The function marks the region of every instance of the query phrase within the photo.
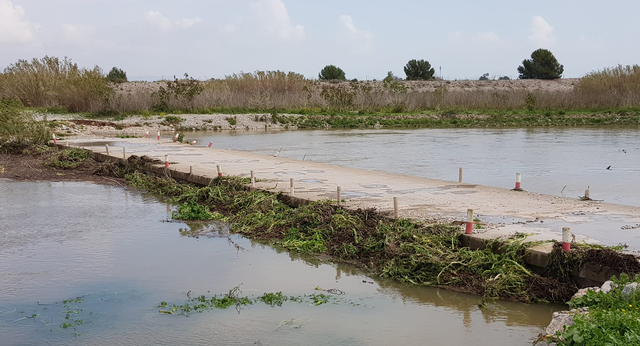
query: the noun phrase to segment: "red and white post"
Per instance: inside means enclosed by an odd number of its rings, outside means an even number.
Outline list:
[[[218,177],[222,177],[223,175],[220,165],[217,165],[217,171]]]
[[[471,234],[473,233],[474,219],[474,213],[472,209],[468,209],[467,214],[467,221],[466,223],[465,234]]]
[[[175,143],[178,139],[179,135],[179,133],[176,133],[176,135],[175,135],[173,140]]]
[[[516,178],[515,189],[517,190],[521,190],[521,173],[516,173]]]
[[[54,144],[57,144],[57,140],[55,134],[52,134],[52,136]]]
[[[569,252],[570,250],[570,243],[571,235],[570,228],[568,227],[566,227],[562,229],[562,244],[563,250]]]
[[[213,143],[211,140],[209,144],[208,143],[208,148],[211,148],[213,144]]]
[[[157,140],[160,140],[160,133],[158,130],[157,135]]]
[[[149,136],[149,131],[145,131],[145,135],[144,138],[148,138]]]
[[[168,154],[165,154],[165,168],[169,168]]]

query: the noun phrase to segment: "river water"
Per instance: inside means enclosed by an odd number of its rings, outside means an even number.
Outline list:
[[[640,126],[575,127],[514,129],[418,129],[404,130],[390,129],[285,131],[273,132],[259,131],[187,132],[185,139],[190,140],[197,139],[200,145],[207,145],[211,140],[214,147],[249,151],[260,154],[272,155],[279,152],[279,156],[300,160],[306,160],[372,170],[453,181],[458,181],[459,167],[464,169],[464,182],[506,188],[514,188],[516,173],[522,173],[522,188],[534,192],[571,197],[583,196],[586,188],[590,188],[591,198],[612,203],[640,206]]]
[[[0,179],[0,345],[365,345],[529,345],[550,321],[552,312],[563,307],[549,304],[529,305],[500,301],[479,309],[479,297],[430,288],[405,285],[367,275],[349,266],[333,264],[293,255],[231,234],[230,239],[243,249],[236,248],[226,235],[194,238],[185,235],[202,225],[168,222],[170,206],[152,196],[123,188],[80,183],[16,182]],[[248,306],[239,313],[234,309],[210,311],[188,317],[159,314],[158,304],[162,301],[183,304],[189,291],[192,296],[225,293],[239,284],[244,295],[256,297],[266,292],[279,292],[291,296],[319,293],[315,288],[338,288],[346,293],[333,303],[318,306],[288,302],[275,309],[261,303]]]

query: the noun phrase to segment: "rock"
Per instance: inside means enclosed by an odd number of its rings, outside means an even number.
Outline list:
[[[638,283],[636,282],[632,282],[634,283],[627,284],[622,291],[622,295],[626,295],[627,296],[631,294],[634,290],[638,290]]]
[[[587,287],[589,288],[585,288],[581,289],[576,293],[572,296],[571,300],[581,297],[587,294],[588,291],[593,291],[596,293],[600,292],[601,288],[597,287]]]
[[[606,281],[601,287],[601,291],[604,293],[609,293],[615,286],[615,285],[612,280],[611,282],[610,280],[608,281]]]
[[[564,326],[570,326],[574,324],[573,315],[578,314],[585,314],[588,310],[588,306],[584,308],[574,309],[567,311],[554,312],[552,316],[552,320],[545,330],[547,335],[555,335],[555,333],[559,331],[561,332],[564,330]]]

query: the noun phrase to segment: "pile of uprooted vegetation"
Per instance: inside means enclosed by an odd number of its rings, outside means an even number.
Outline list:
[[[295,207],[287,205],[285,196],[247,188],[248,180],[241,178],[216,178],[207,188],[178,183],[170,178],[147,176],[130,167],[118,170],[111,164],[99,174],[113,174],[126,177],[128,185],[167,197],[180,206],[173,218],[187,220],[220,220],[231,225],[231,231],[255,239],[266,239],[291,251],[327,256],[367,268],[375,274],[409,283],[441,287],[480,295],[487,298],[501,298],[525,302],[546,301],[566,301],[577,290],[574,284],[540,276],[526,268],[523,260],[527,245],[521,241],[511,241],[503,253],[497,254],[489,250],[472,250],[461,245],[459,227],[442,224],[426,224],[405,220],[391,219],[373,210],[347,210],[325,200]]]

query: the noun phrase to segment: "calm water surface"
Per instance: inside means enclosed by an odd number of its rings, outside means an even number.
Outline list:
[[[479,297],[422,287],[409,286],[367,276],[352,267],[318,262],[281,252],[236,236],[230,238],[246,250],[238,252],[225,236],[199,239],[183,236],[180,231],[196,229],[201,226],[167,222],[169,206],[153,197],[126,189],[82,183],[28,183],[0,180],[0,345],[390,345],[529,345],[550,321],[551,313],[561,307],[553,305],[529,305],[501,302],[479,309]],[[223,293],[240,284],[244,295],[254,296],[281,291],[287,295],[315,294],[315,286],[344,290],[343,302],[315,306],[289,302],[280,307],[272,308],[261,303],[252,305],[238,313],[235,309],[211,311],[189,317],[159,314],[157,306],[161,301],[184,304],[188,290],[193,295]],[[66,308],[63,300],[82,296],[82,301],[68,303],[71,319],[83,322],[74,328],[62,329]]]
[[[306,160],[366,169],[453,181],[458,181],[458,168],[463,166],[465,182],[506,188],[514,188],[516,173],[522,173],[522,187],[528,191],[572,197],[583,196],[585,189],[590,188],[592,198],[613,203],[640,206],[640,126],[615,127],[599,127],[508,129],[422,129],[400,130],[392,129],[259,132],[240,131],[236,132],[187,132],[186,139],[197,139],[202,146],[212,141],[214,147],[249,151],[261,154],[272,155],[281,149],[280,156],[300,160]]]

